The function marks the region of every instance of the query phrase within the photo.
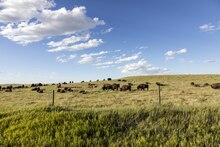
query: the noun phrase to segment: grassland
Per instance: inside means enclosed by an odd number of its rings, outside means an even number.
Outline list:
[[[192,87],[189,83],[194,82],[199,84],[220,82],[220,75],[191,75],[187,76],[183,75],[179,75],[177,76],[150,76],[134,77],[122,78],[127,80],[127,82],[117,82],[117,80],[109,81],[91,82],[98,85],[98,87],[93,89],[89,88],[87,82],[83,83],[79,83],[64,85],[70,87],[82,87],[80,88],[73,88],[74,92],[65,93],[63,94],[59,93],[55,93],[55,102],[56,106],[63,106],[68,107],[72,109],[89,109],[87,110],[96,109],[113,109],[136,108],[144,108],[157,105],[158,103],[158,88],[154,82],[159,82],[169,84],[169,86],[163,87],[161,92],[162,98],[162,104],[165,105],[183,106],[204,107],[209,106],[216,107],[220,105],[220,90],[214,90],[209,87]],[[31,89],[24,89],[16,90],[11,93],[1,92],[0,90],[0,112],[27,109],[37,108],[47,106],[51,103],[52,91],[57,89],[55,85],[53,86],[48,86],[42,87],[45,89],[45,93],[41,94],[31,91]],[[135,84],[134,85],[131,92],[109,91],[102,91],[102,85],[105,83],[119,83],[122,85],[130,82]],[[147,81],[151,83],[149,91],[137,91],[136,88],[138,84],[143,83]],[[88,94],[80,94],[79,91],[84,90],[88,91]]]
[[[214,90],[209,87],[192,87],[189,83],[194,82],[199,84],[220,82],[220,75],[174,75],[170,76],[143,76],[122,78],[127,80],[127,82],[108,81],[92,82],[99,85],[93,89],[88,88],[88,83],[79,83],[64,85],[70,87],[82,87],[80,88],[73,88],[75,92],[63,93],[55,93],[55,107],[50,107],[52,94],[52,90],[56,90],[56,86],[44,86],[45,93],[41,94],[31,91],[31,89],[22,89],[13,91],[12,93],[0,92],[0,146],[220,146],[220,90]],[[101,88],[104,83],[119,83],[122,85],[130,82],[134,84],[131,92],[109,91],[102,91]],[[170,85],[162,88],[162,105],[158,107],[158,88],[155,84],[156,81]],[[136,86],[140,83],[148,82],[152,83],[149,91],[137,91]],[[80,94],[79,90],[87,90],[88,94]]]

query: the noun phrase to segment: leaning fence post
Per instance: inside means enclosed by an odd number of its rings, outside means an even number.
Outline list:
[[[54,106],[54,101],[55,95],[55,91],[53,89],[52,101],[52,106]]]

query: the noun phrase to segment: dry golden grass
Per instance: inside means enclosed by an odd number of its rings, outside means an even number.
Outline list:
[[[69,107],[73,109],[113,109],[136,108],[141,108],[153,106],[158,104],[158,88],[155,82],[159,82],[169,84],[169,86],[163,87],[161,92],[162,98],[162,104],[166,105],[198,107],[213,107],[220,106],[220,90],[215,90],[209,87],[192,87],[189,83],[194,82],[200,84],[208,83],[210,84],[220,82],[220,75],[169,75],[165,76],[143,76],[122,78],[127,80],[127,82],[119,82],[116,80],[109,81],[91,82],[99,85],[97,88],[88,88],[88,82],[82,83],[68,84],[62,86],[69,87],[82,87],[80,88],[73,88],[74,92],[63,93],[63,94],[55,92],[55,105]],[[11,93],[0,91],[0,112],[12,111],[24,109],[30,109],[34,108],[43,107],[51,104],[52,92],[53,90],[57,90],[56,86],[44,86],[43,89],[45,89],[45,93],[41,94],[31,90],[31,88],[25,89],[15,90]],[[129,82],[134,84],[131,92],[109,91],[102,91],[102,85],[105,83],[120,83],[121,85],[129,83]],[[137,91],[137,85],[146,82],[150,82],[150,91]],[[89,92],[86,94],[82,94],[78,92],[81,90],[85,90]]]

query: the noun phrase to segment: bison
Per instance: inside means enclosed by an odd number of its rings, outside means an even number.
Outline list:
[[[216,89],[220,89],[220,83],[215,83],[211,85],[211,88]]]
[[[129,91],[127,90],[131,91],[131,86],[127,85],[123,85],[120,89],[120,91]]]
[[[112,90],[119,90],[120,86],[120,84],[118,84],[114,83],[113,85],[112,83]]]
[[[104,84],[102,88],[102,90],[113,90],[113,88],[111,84]]]
[[[139,84],[137,87],[138,90],[145,90],[145,87],[148,91],[149,90],[149,86],[146,82],[145,84]]]

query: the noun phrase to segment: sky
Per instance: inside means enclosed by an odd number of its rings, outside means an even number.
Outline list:
[[[0,83],[48,83],[70,81],[76,82],[109,78],[119,78],[128,76],[145,75],[182,74],[219,74],[220,70],[219,66],[220,44],[220,0],[116,0],[9,0],[0,0]]]

